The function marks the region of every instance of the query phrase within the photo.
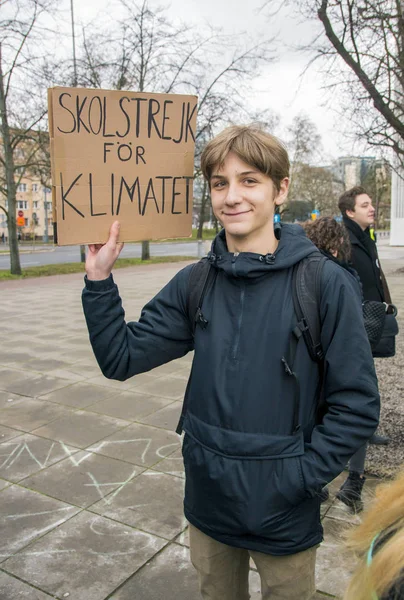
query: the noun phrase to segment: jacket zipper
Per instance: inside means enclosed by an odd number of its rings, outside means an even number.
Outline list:
[[[235,337],[235,341],[233,347],[232,358],[235,360],[237,357],[240,339],[241,329],[243,317],[244,304],[245,294],[245,283],[241,280],[240,301],[240,309],[239,316],[237,324],[237,328]],[[237,258],[239,254],[237,251],[233,256],[232,261],[232,270],[235,277],[237,277],[236,267],[235,263]]]
[[[240,312],[238,321],[237,328],[233,350],[233,359],[236,359],[238,351],[240,339],[241,332],[241,328],[243,319],[244,301],[245,297],[245,283],[241,281],[240,302]]]

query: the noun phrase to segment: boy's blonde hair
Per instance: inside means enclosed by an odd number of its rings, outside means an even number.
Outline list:
[[[228,154],[232,152],[245,163],[252,166],[272,179],[278,192],[280,191],[280,182],[289,175],[290,164],[287,151],[282,142],[272,135],[253,125],[245,126],[238,126],[234,125],[227,128],[209,142],[204,149],[201,158],[201,167],[204,176],[209,182],[213,173],[213,169],[222,166]]]

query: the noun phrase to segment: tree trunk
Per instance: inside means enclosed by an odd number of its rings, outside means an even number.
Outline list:
[[[150,242],[148,241],[143,241],[142,243],[142,247],[141,260],[149,260],[150,258]]]
[[[203,240],[203,228],[205,217],[205,211],[208,197],[207,190],[207,182],[205,179],[204,181],[202,193],[201,204],[199,216],[199,222],[197,234],[197,239]]]
[[[7,221],[10,252],[10,273],[16,275],[21,275],[21,269],[17,236],[16,215],[16,187],[14,179],[14,160],[9,128],[6,101],[2,68],[1,53],[1,44],[0,46],[0,105],[1,131],[3,139],[3,145],[7,193],[8,209],[8,217]]]

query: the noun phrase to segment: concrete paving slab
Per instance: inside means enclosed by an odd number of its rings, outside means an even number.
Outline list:
[[[112,501],[133,478],[140,474],[144,469],[116,460],[84,451],[73,454],[68,458],[22,481],[20,485],[77,506],[85,508],[100,500],[107,505]]]
[[[1,384],[4,389],[15,393],[32,397],[37,397],[66,386],[66,379],[60,379],[46,375],[37,375],[31,376],[31,374],[26,371],[21,373],[20,379],[5,385]],[[0,381],[2,378],[2,374],[0,374]]]
[[[9,440],[16,437],[17,436],[21,435],[21,431],[11,428],[0,425],[0,442],[8,441]]]
[[[13,393],[1,390],[0,391],[0,409],[6,408],[10,406],[14,401],[19,400],[26,398],[25,396],[18,395]]]
[[[68,367],[70,363],[60,360],[53,358],[47,357],[49,358],[35,358],[25,363],[28,369],[35,371],[38,371],[49,374],[49,371],[52,371],[56,369],[64,368]]]
[[[69,597],[75,600],[103,600],[132,575],[167,543],[159,538],[84,511],[69,521],[2,564],[2,568],[26,581],[31,581],[42,590],[59,598]]]
[[[126,427],[130,422],[110,417],[82,411],[69,412],[66,417],[63,417],[35,430],[35,434],[68,444],[80,448],[84,448]],[[56,408],[63,408],[55,404],[52,404]]]
[[[74,383],[68,382],[65,387],[45,395],[41,396],[41,399],[46,400],[67,406],[78,408],[83,408],[101,400],[111,397],[114,393],[112,390],[98,385],[93,385],[88,382],[82,382]]]
[[[115,393],[122,392],[131,388],[134,384],[134,378],[131,378],[125,381],[121,381],[109,379],[103,376],[98,368],[98,374],[88,379],[89,383],[96,385],[114,389]]]
[[[34,354],[30,350],[24,351],[10,351],[8,352],[4,350],[0,351],[0,365],[7,365],[11,363],[23,363],[30,360],[34,358]]]
[[[11,485],[12,484],[8,481],[1,479],[0,480],[0,491]]]
[[[190,545],[189,540],[189,528],[187,527],[183,532],[179,534],[179,536],[173,541],[178,544],[183,545],[189,548]]]
[[[164,472],[171,475],[183,478],[185,478],[185,474],[184,470],[183,459],[181,449],[179,449],[165,459],[158,463],[153,468],[158,471]]]
[[[39,590],[38,590],[14,577],[4,572],[0,572],[0,580],[1,600],[50,600],[51,596]]]
[[[128,420],[136,421],[143,417],[154,413],[173,401],[165,398],[161,398],[154,396],[146,395],[133,390],[121,393],[117,395],[115,390],[113,396],[95,403],[87,407],[87,410],[94,412]]]
[[[170,398],[174,400],[182,399],[184,396],[186,385],[186,381],[175,377],[166,376],[164,377],[158,377],[153,381],[136,387],[137,391],[147,394]]]
[[[87,379],[98,376],[100,373],[100,369],[98,365],[94,360],[94,362],[84,361],[86,362],[78,361],[68,368],[71,372],[79,375]]]
[[[144,385],[145,384],[154,382],[158,377],[159,376],[155,374],[156,369],[149,371],[146,373],[142,373],[135,376],[130,380],[131,382],[131,389],[138,392],[137,388]],[[144,393],[140,391],[139,393]]]
[[[0,562],[4,561],[37,538],[42,536],[74,515],[80,510],[77,508],[13,484],[0,492],[1,513],[0,518],[2,535],[0,537]]]
[[[353,566],[352,556],[344,553],[343,536],[344,532],[348,530],[349,524],[345,521],[339,520],[326,517],[323,521],[324,533],[324,540],[317,551],[316,572],[316,584],[317,590],[328,594],[337,596],[341,595],[347,584],[352,573]]]
[[[172,431],[175,431],[180,417],[183,405],[183,401],[176,401],[148,416],[137,419],[142,423],[154,426]]]
[[[33,380],[38,376],[33,373],[26,373],[23,371],[18,369],[14,369],[7,367],[0,367],[0,388],[1,390],[13,392],[12,388],[13,384],[17,384],[23,382]]]
[[[110,600],[189,600],[199,598],[199,586],[196,572],[189,559],[189,552],[186,547],[171,543],[150,561],[112,596]]]
[[[0,476],[7,480],[14,482],[18,482],[43,469],[79,451],[75,448],[66,446],[57,442],[29,434],[25,434],[1,444],[0,445]]]
[[[108,503],[102,501],[92,506],[91,510],[125,524],[162,537],[172,541],[186,527],[186,521],[183,512],[183,494],[184,482],[179,478],[151,470],[147,470],[125,486],[125,488]]]
[[[72,413],[71,409],[41,400],[20,396],[11,403],[5,403],[5,408],[0,409],[0,417],[1,423],[10,427],[21,430],[26,432],[30,432],[42,426]]]
[[[140,424],[131,424],[130,426],[104,439],[99,443],[88,447],[87,450],[93,452],[132,463],[140,466],[151,467],[165,458],[170,455],[181,446],[179,436],[175,433]]]
[[[67,379],[71,382],[76,382],[81,381],[85,379],[85,377],[74,372],[70,370],[70,366],[69,365],[69,369],[58,369],[50,371],[49,374],[51,376],[63,379]]]

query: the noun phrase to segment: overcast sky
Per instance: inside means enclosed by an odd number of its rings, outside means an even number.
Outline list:
[[[308,58],[292,50],[292,46],[309,41],[321,30],[318,22],[302,23],[301,18],[290,9],[282,12],[273,18],[267,18],[264,11],[259,12],[258,7],[263,4],[263,0],[249,0],[249,7],[246,0],[172,0],[168,3],[150,4],[167,7],[167,17],[171,19],[181,19],[188,23],[193,22],[197,24],[207,23],[223,28],[224,32],[235,34],[245,32],[257,40],[263,36],[267,37],[278,36],[278,61],[268,65],[251,90],[251,97],[248,102],[258,108],[270,108],[278,113],[284,128],[288,125],[296,114],[303,111],[315,122],[322,137],[324,152],[324,163],[335,157],[360,152],[360,147],[354,147],[342,130],[343,126],[334,109],[338,107],[336,97],[331,98],[323,89],[324,82],[315,65],[302,77]],[[98,18],[110,18],[111,14],[122,11],[117,0],[74,0],[75,17],[77,25]],[[69,0],[64,0],[69,8]]]

